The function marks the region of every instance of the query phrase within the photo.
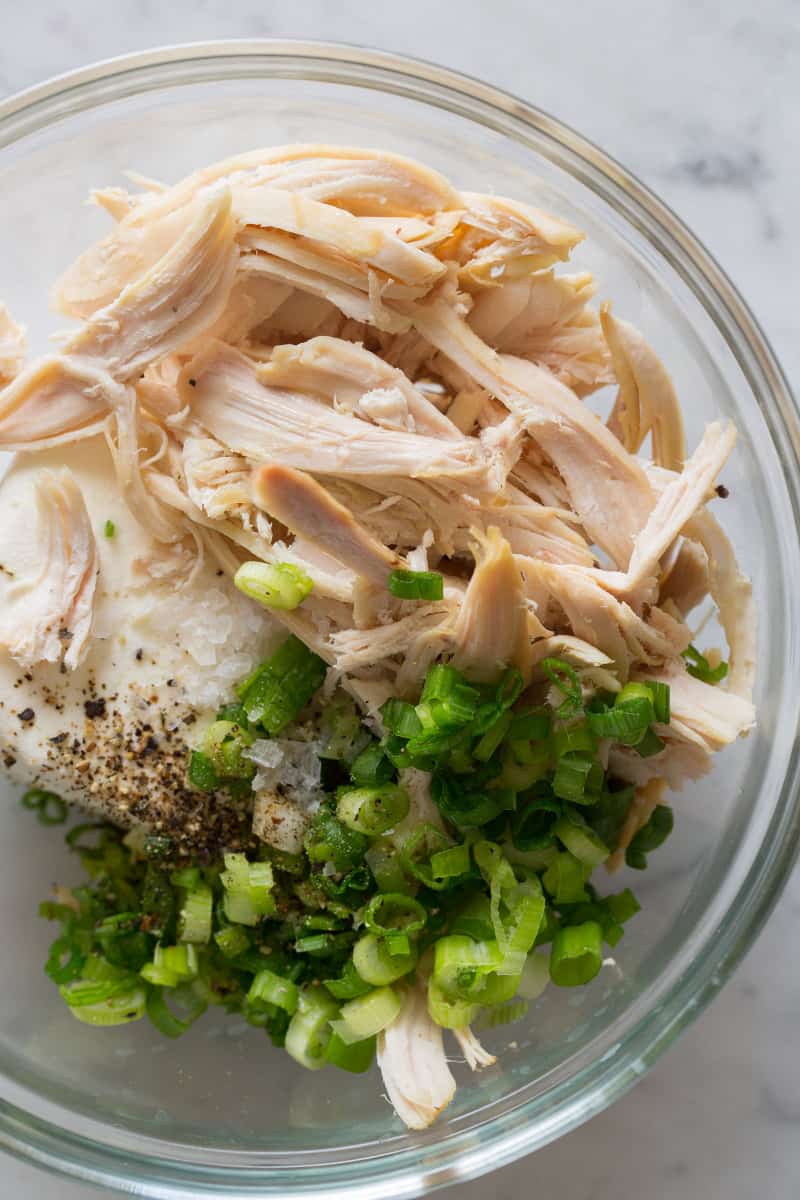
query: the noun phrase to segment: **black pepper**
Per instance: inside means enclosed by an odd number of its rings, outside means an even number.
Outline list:
[[[35,719],[35,713],[33,709],[29,707],[27,707],[18,713],[19,720],[24,723],[32,723]]]
[[[103,697],[98,699],[89,700],[84,703],[84,708],[86,715],[89,719],[102,718],[106,716],[106,702]]]
[[[728,498],[730,494],[729,489],[723,484],[717,485],[715,490],[718,497],[722,499]]]

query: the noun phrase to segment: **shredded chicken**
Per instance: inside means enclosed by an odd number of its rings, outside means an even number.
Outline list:
[[[5,305],[0,304],[0,387],[4,386],[9,383],[19,374],[25,358],[26,340],[24,329],[13,320]]]
[[[28,667],[40,662],[63,662],[67,669],[75,669],[83,659],[91,643],[94,599],[98,570],[98,560],[94,536],[82,493],[70,471],[65,468],[58,473],[42,470],[36,481],[36,496],[40,520],[39,549],[40,572],[35,579],[20,583],[15,589],[11,608],[3,614],[0,630],[0,642],[19,663]]]
[[[454,665],[476,682],[496,682],[506,665],[515,665],[526,679],[530,674],[531,648],[528,625],[528,616],[522,578],[508,543],[496,527],[491,527],[485,537],[475,536],[475,568],[460,608],[454,632]]]
[[[497,1057],[486,1051],[469,1026],[459,1029],[452,1030],[463,1053],[468,1066],[474,1071],[494,1065]]]
[[[400,1012],[391,1025],[378,1036],[377,1059],[389,1099],[400,1118],[411,1129],[419,1130],[428,1127],[452,1100],[456,1086],[445,1056],[441,1027],[434,1023],[428,1013],[425,979],[419,980],[406,991]]]
[[[615,377],[620,386],[608,426],[630,452],[638,452],[648,433],[652,433],[653,461],[658,465],[675,470],[681,470],[686,454],[685,438],[681,410],[669,375],[661,362],[639,332],[629,324],[613,317],[609,305],[601,307],[600,321],[611,355]]]
[[[709,507],[718,476],[734,448],[735,430],[714,420],[689,454],[678,398],[668,372],[642,334],[596,301],[592,275],[563,267],[584,235],[529,203],[458,190],[436,172],[393,153],[327,145],[285,145],[232,156],[169,186],[129,174],[129,186],[97,189],[90,199],[114,227],[65,271],[52,293],[59,310],[80,322],[54,352],[25,365],[23,333],[0,304],[0,450],[36,452],[103,433],[112,453],[119,494],[150,537],[136,569],[177,587],[208,559],[218,572],[233,577],[245,559],[300,566],[312,581],[311,593],[298,608],[273,615],[329,664],[329,681],[352,694],[377,733],[388,697],[416,700],[431,664],[450,661],[475,683],[494,684],[509,665],[519,669],[532,704],[560,703],[543,659],[561,657],[575,671],[584,697],[619,692],[628,679],[669,683],[672,720],[656,729],[664,748],[648,757],[606,739],[599,753],[611,777],[634,784],[637,796],[610,864],[614,867],[662,794],[708,772],[714,754],[752,729],[756,628],[751,586]],[[0,641],[20,663],[80,663],[90,643],[98,554],[78,484],[66,471],[40,475],[36,491],[41,523],[40,572],[25,588],[14,582],[0,620]],[[427,1014],[425,970],[419,970],[394,1023],[378,1037],[378,1057],[389,1099],[410,1129],[423,1129],[447,1106],[455,1090],[438,1027]],[[717,608],[731,666],[725,683],[713,687],[688,675],[682,655],[693,637],[687,617],[706,596]],[[260,784],[252,806],[255,835],[292,854],[299,851],[310,814]],[[392,836],[401,841],[426,822],[448,832],[423,771],[403,770],[411,810]],[[442,599],[400,600],[387,587],[395,568],[442,575]],[[495,1061],[467,1027],[453,1032],[472,1069]],[[598,419],[584,399],[605,384],[617,387],[609,422]]]

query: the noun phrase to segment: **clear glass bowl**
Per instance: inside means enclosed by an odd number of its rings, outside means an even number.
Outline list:
[[[435,67],[376,52],[306,43],[245,42],[181,47],[131,56],[66,76],[0,104],[0,255],[4,299],[29,327],[34,351],[44,350],[51,323],[42,300],[46,286],[78,250],[104,230],[104,216],[83,203],[90,186],[121,182],[126,168],[171,181],[199,165],[260,144],[327,141],[389,147],[440,168],[460,186],[518,196],[574,220],[588,235],[574,262],[593,271],[618,311],[642,328],[669,364],[684,404],[691,445],[707,420],[725,414],[739,425],[740,445],[724,476],[731,493],[722,514],[756,589],[760,617],[759,726],[751,738],[724,754],[712,776],[677,798],[677,832],[634,885],[644,907],[596,982],[574,995],[553,988],[533,1007],[526,1021],[489,1038],[499,1064],[475,1078],[457,1067],[460,1090],[444,1120],[422,1136],[405,1133],[381,1094],[380,1077],[302,1072],[255,1030],[211,1014],[177,1044],[161,1039],[146,1023],[100,1033],[74,1023],[41,973],[51,930],[34,913],[50,881],[75,878],[58,836],[41,830],[4,790],[1,843],[8,848],[0,877],[4,969],[0,1027],[0,1142],[14,1152],[69,1175],[152,1197],[276,1195],[403,1198],[498,1167],[564,1133],[623,1094],[710,1000],[751,943],[777,896],[795,855],[798,833],[796,728],[800,594],[797,412],[765,339],[726,277],[670,211],[607,156],[547,115],[495,89]]]

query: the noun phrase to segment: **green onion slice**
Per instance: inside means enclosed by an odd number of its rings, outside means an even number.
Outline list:
[[[313,588],[313,581],[301,568],[291,563],[270,564],[260,561],[247,561],[240,566],[234,576],[234,585],[246,595],[265,607],[278,610],[289,611],[296,609],[311,592]]]
[[[554,984],[564,987],[585,985],[599,973],[602,963],[602,928],[596,921],[591,921],[575,926],[570,926],[559,929],[554,936],[550,958],[550,976]]]
[[[273,1004],[292,1015],[297,1011],[299,1003],[299,988],[290,980],[282,977],[267,969],[262,969],[254,977],[247,994],[247,1005],[268,1004]]]
[[[409,798],[407,792],[398,785],[387,784],[380,786],[353,788],[340,791],[337,801],[337,818],[351,830],[372,837],[383,833],[400,823],[409,811]]]
[[[401,1009],[401,1000],[390,986],[382,986],[365,995],[342,1004],[339,1019],[331,1022],[332,1028],[345,1043],[349,1045],[373,1036],[385,1029],[394,1021]]]
[[[326,1060],[334,1066],[352,1073],[364,1073],[369,1069],[375,1056],[376,1040],[374,1036],[352,1044],[348,1044],[341,1039],[337,1033],[333,1032],[328,1042],[326,1053]]]
[[[556,710],[557,716],[562,719],[567,719],[577,713],[582,705],[582,692],[579,678],[575,670],[569,663],[562,659],[554,657],[548,657],[543,659],[540,665],[546,676],[564,698]]]
[[[322,684],[327,670],[325,663],[296,637],[290,636],[269,659],[258,667],[254,673],[236,689],[250,721],[261,725],[269,735],[274,736],[299,714]]]
[[[207,1000],[191,986],[186,984],[169,993],[170,1004],[167,1003],[167,995],[162,988],[156,987],[149,988],[146,1004],[147,1015],[154,1026],[165,1036],[175,1038],[182,1036],[205,1011],[207,1007]]]
[[[391,595],[406,600],[414,600],[437,601],[443,599],[443,576],[435,572],[427,571],[415,571],[398,569],[390,572],[388,579],[388,589]]]
[[[373,933],[367,933],[358,940],[353,949],[353,963],[359,977],[369,984],[378,987],[393,983],[414,969],[417,961],[416,953],[409,948],[405,953],[392,954],[387,942]]]
[[[38,821],[45,825],[55,825],[63,823],[66,819],[68,812],[68,805],[61,797],[52,792],[40,789],[30,789],[23,794],[20,802],[24,808],[36,812]]]
[[[421,931],[426,923],[427,912],[423,905],[413,898],[403,893],[383,893],[373,897],[364,911],[364,923],[370,931],[381,936],[397,932],[411,934]]]
[[[683,653],[683,657],[687,664],[687,670],[689,674],[702,681],[713,685],[718,683],[727,677],[729,667],[727,662],[721,661],[717,667],[712,668],[707,658],[693,645],[689,645]]]
[[[285,1037],[285,1049],[301,1065],[313,1071],[325,1066],[327,1048],[331,1035],[331,1020],[336,1017],[339,1008],[323,988],[311,987],[300,991],[297,1010],[291,1019]]]

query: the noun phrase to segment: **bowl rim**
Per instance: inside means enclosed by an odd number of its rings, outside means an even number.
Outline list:
[[[787,764],[782,789],[758,853],[729,903],[712,949],[672,984],[656,1011],[639,1020],[626,1035],[625,1048],[607,1062],[599,1059],[580,1073],[586,1088],[573,1091],[552,1115],[528,1125],[525,1118],[531,1100],[493,1117],[477,1129],[432,1134],[367,1162],[324,1163],[324,1178],[318,1178],[321,1164],[262,1170],[228,1164],[211,1168],[198,1161],[172,1162],[127,1146],[123,1152],[33,1113],[19,1096],[0,1100],[0,1148],[66,1177],[151,1197],[334,1196],[337,1200],[383,1200],[415,1196],[456,1181],[470,1179],[515,1160],[561,1136],[622,1096],[715,996],[749,949],[780,895],[800,848],[800,747],[795,743]],[[161,46],[111,58],[62,74],[0,101],[0,149],[66,114],[90,106],[79,103],[96,85],[107,85],[98,102],[152,89],[113,86],[150,69],[221,63],[223,60],[299,60],[315,79],[369,86],[369,79],[343,79],[346,69],[362,69],[386,75],[378,84],[465,115],[462,104],[512,120],[567,151],[573,166],[593,177],[590,187],[606,199],[611,198],[692,290],[728,345],[756,400],[762,406],[783,471],[797,527],[800,527],[800,495],[786,463],[800,461],[800,414],[768,339],[723,269],[671,209],[630,172],[588,139],[526,100],[453,69],[423,59],[337,42],[306,41],[301,39],[226,39]],[[61,100],[64,110],[48,114],[48,104]],[[420,86],[436,90],[420,97]]]

